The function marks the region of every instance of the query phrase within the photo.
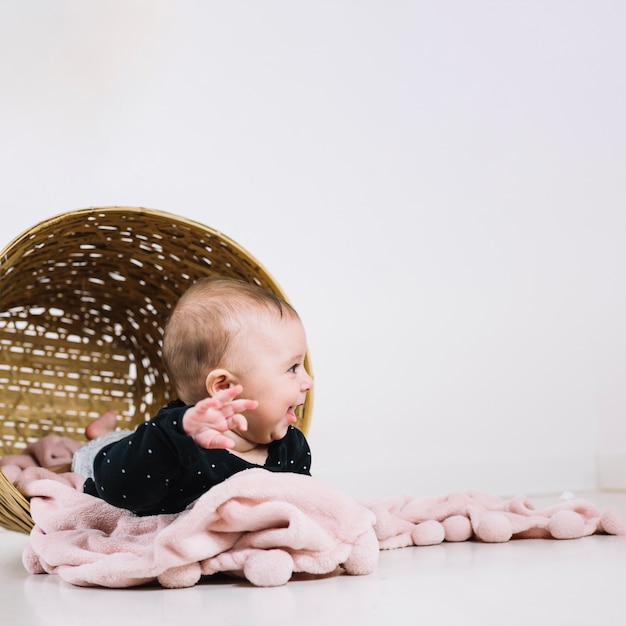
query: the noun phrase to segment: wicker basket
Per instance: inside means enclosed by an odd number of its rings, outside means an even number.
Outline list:
[[[28,443],[49,434],[62,435],[83,441],[85,425],[109,408],[118,411],[120,427],[132,427],[148,419],[174,395],[161,365],[161,343],[163,327],[171,309],[185,289],[201,276],[218,275],[243,279],[285,297],[279,286],[258,261],[232,240],[209,227],[169,213],[134,207],[105,207],[72,211],[41,222],[14,239],[0,254],[0,456],[19,454]],[[27,533],[32,526],[27,502],[3,474],[0,478],[0,526]],[[311,393],[298,416],[298,427],[306,433],[311,416]]]

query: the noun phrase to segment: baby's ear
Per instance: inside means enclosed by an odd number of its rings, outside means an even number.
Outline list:
[[[235,382],[233,375],[227,370],[221,368],[210,371],[206,378],[206,389],[209,396],[213,397],[220,391],[230,388]]]

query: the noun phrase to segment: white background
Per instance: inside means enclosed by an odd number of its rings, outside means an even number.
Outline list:
[[[618,0],[420,0],[169,0],[1,0],[0,9],[0,150],[1,246],[44,218],[87,206],[132,205],[167,211],[203,222],[236,240],[265,265],[298,309],[307,328],[316,386],[311,435],[314,473],[364,497],[402,491],[426,495],[475,488],[504,495],[587,489],[597,485],[626,488],[626,120],[626,4]]]

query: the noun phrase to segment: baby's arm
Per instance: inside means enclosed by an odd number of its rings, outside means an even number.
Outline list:
[[[188,409],[184,414],[182,424],[184,432],[193,438],[198,445],[204,448],[231,448],[235,445],[233,440],[224,434],[234,428],[244,431],[248,428],[246,418],[240,413],[246,410],[256,408],[258,404],[255,400],[241,399],[235,399],[243,390],[242,385],[235,385],[217,393],[214,397],[204,399]]]

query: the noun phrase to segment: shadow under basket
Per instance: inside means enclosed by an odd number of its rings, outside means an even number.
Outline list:
[[[0,252],[0,457],[22,453],[27,444],[47,435],[66,436],[83,442],[86,425],[109,408],[117,411],[119,428],[131,428],[148,419],[175,396],[161,363],[161,344],[164,325],[173,306],[190,285],[201,277],[218,275],[252,282],[288,300],[281,288],[261,264],[237,243],[208,226],[166,212],[134,207],[107,207],[76,210],[42,221],[18,236]],[[27,500],[0,471],[0,527],[28,533],[33,525]],[[306,433],[311,419],[312,392],[299,412],[296,426]],[[304,365],[311,371],[308,354]]]

